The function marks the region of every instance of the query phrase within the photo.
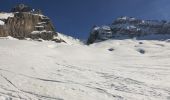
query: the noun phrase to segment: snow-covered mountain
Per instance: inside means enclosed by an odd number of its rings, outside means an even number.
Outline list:
[[[70,45],[65,43],[57,43],[50,41],[45,41],[41,42],[24,40],[19,40],[10,37],[6,38],[1,38],[0,41],[0,100],[169,100],[170,98],[170,45],[169,40],[165,41],[147,40],[132,40],[128,39],[124,40],[110,40],[98,43],[95,43],[89,46],[80,44],[73,45],[75,44]],[[73,40],[67,37],[67,41],[71,41]]]
[[[142,20],[130,17],[120,17],[113,21],[114,22],[110,25],[105,25],[100,27],[98,26],[94,26],[91,31],[90,34],[90,36],[88,40],[88,44],[95,43],[93,42],[101,41],[114,38],[115,39],[125,39],[129,38],[146,39],[169,39],[170,37],[170,22],[166,21],[150,20]]]

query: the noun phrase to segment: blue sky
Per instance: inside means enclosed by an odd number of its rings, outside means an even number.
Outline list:
[[[170,0],[0,0],[0,11],[8,11],[14,6],[19,3],[24,3],[32,7],[33,8],[40,8],[43,12],[46,15],[51,18],[52,21],[55,26],[57,31],[77,38],[84,39],[88,37],[89,33],[90,30],[93,25],[97,25],[110,24],[116,18],[120,16],[127,16],[140,18],[145,19],[153,19],[166,20],[170,20]]]

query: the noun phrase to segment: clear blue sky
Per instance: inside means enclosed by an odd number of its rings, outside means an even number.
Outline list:
[[[43,13],[51,18],[55,26],[57,31],[75,37],[83,39],[87,38],[89,34],[89,32],[92,26],[95,25],[110,24],[116,18],[120,16],[127,16],[140,18],[145,19],[156,19],[163,20],[161,19],[170,20],[170,0],[0,0],[0,11],[8,11],[14,6],[19,3],[24,3],[32,7],[33,8],[38,8],[42,9]]]

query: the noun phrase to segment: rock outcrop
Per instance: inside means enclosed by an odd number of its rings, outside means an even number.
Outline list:
[[[55,29],[52,23],[48,17],[43,15],[40,10],[36,10],[29,7],[23,4],[20,4],[13,8],[12,7],[11,13],[0,13],[0,21],[3,22],[4,22],[4,24],[0,24],[0,37],[11,36],[15,38],[22,39],[27,38],[38,39],[40,38],[46,40],[53,40],[53,37],[58,35],[57,34],[55,31]]]
[[[107,25],[99,27],[97,26],[93,27],[90,33],[90,37],[88,39],[87,44],[90,44],[95,42],[102,41],[109,39],[121,39],[134,38],[141,39],[147,37],[145,36],[150,36],[150,40],[151,39],[154,37],[150,35],[158,35],[158,39],[160,35],[168,35],[170,36],[170,22],[165,21],[151,20],[142,20],[130,17],[123,17],[115,19],[111,25]]]

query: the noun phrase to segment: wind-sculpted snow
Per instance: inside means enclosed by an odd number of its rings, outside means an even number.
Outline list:
[[[84,45],[80,44],[74,45],[75,44],[69,45],[65,43],[56,43],[48,41],[39,42],[33,41],[20,40],[0,38],[0,100],[170,100],[170,44],[167,39],[167,41],[145,40],[140,41],[134,40],[111,40],[103,42],[93,44],[89,46]]]

